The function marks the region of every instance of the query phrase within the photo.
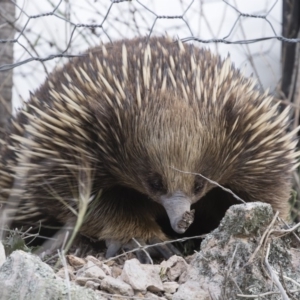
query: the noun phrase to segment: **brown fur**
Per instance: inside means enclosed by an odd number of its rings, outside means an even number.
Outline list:
[[[279,113],[268,96],[257,91],[253,80],[243,77],[239,71],[233,68],[228,59],[224,61],[207,50],[203,50],[191,45],[171,41],[166,38],[151,38],[148,45],[145,38],[120,41],[90,49],[86,54],[67,63],[63,68],[52,73],[43,85],[31,96],[29,101],[13,121],[1,150],[1,194],[3,202],[19,207],[14,221],[23,224],[53,218],[62,223],[74,222],[76,216],[62,201],[78,211],[78,199],[82,193],[93,196],[86,219],[81,229],[82,234],[99,239],[114,239],[125,243],[134,237],[147,241],[156,236],[162,240],[173,233],[165,210],[161,203],[161,196],[171,197],[179,191],[187,198],[196,210],[195,221],[187,231],[187,235],[205,233],[216,227],[228,207],[237,202],[234,198],[201,177],[180,172],[176,168],[185,172],[199,173],[229,188],[246,201],[261,201],[269,203],[286,219],[289,211],[288,201],[290,192],[292,171],[296,166],[295,140],[292,134],[287,137],[288,111]]]

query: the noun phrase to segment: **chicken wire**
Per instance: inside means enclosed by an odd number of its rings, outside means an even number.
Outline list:
[[[53,68],[60,65],[71,57],[78,56],[86,49],[102,42],[109,42],[119,39],[140,36],[168,35],[172,37],[179,38],[184,42],[192,42],[208,48],[224,57],[229,53],[236,66],[243,69],[247,76],[253,74],[258,80],[259,86],[263,89],[270,87],[271,91],[275,93],[281,81],[281,69],[280,62],[282,42],[289,43],[298,43],[300,38],[289,38],[282,36],[281,12],[282,8],[282,0],[255,0],[251,1],[237,0],[164,0],[142,0],[128,1],[90,0],[84,1],[64,0],[20,0],[16,2],[5,0],[15,3],[16,15],[12,18],[2,9],[0,0],[0,12],[2,20],[14,28],[14,35],[10,38],[2,38],[0,29],[0,47],[5,47],[12,43],[14,47],[14,58],[12,63],[0,63],[0,71],[7,72],[13,69],[13,100],[15,108],[29,97],[29,91],[33,91],[42,83]]]

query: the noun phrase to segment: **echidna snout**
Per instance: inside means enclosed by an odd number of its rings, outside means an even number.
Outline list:
[[[171,226],[175,232],[182,234],[187,230],[194,220],[194,210],[190,211],[191,204],[189,198],[181,192],[178,191],[169,197],[165,196],[161,196],[161,202],[165,209],[168,215],[170,222]]]

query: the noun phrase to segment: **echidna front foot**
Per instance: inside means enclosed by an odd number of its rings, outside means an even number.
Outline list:
[[[126,251],[130,251],[136,249],[141,248],[144,246],[149,246],[144,249],[136,250],[135,253],[139,261],[144,264],[148,264],[151,263],[151,258],[161,258],[168,259],[173,255],[177,255],[182,256],[181,252],[175,247],[171,244],[158,244],[162,241],[157,238],[153,238],[147,245],[143,240],[139,239],[133,239],[129,242],[123,245],[120,241],[114,240],[106,240],[107,250],[106,254],[106,258],[110,258],[116,256],[118,252],[122,249],[126,252]]]
[[[159,256],[161,256],[166,259],[167,259],[174,255],[182,256],[182,253],[174,246],[170,243],[164,244],[160,244],[162,241],[157,238],[153,238],[150,244],[153,245],[153,248],[151,248],[157,252]],[[156,244],[158,245],[155,245]]]
[[[115,256],[122,247],[122,243],[120,241],[109,239],[106,240],[107,251],[105,256],[107,259]]]

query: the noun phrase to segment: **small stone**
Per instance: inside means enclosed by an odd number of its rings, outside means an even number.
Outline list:
[[[196,282],[188,282],[187,284],[183,285],[180,286],[177,293],[172,295],[172,300],[192,299],[195,300],[210,300],[212,299],[210,294],[209,292],[202,289],[198,286]]]
[[[146,290],[153,292],[158,292],[163,291],[163,287],[162,282],[159,275],[160,267],[156,265],[143,265],[136,259],[126,260],[121,276],[122,280],[127,283],[130,284],[133,289],[137,291],[141,291],[146,292]]]
[[[134,292],[131,286],[124,282],[122,280],[118,278],[114,278],[110,276],[106,276],[101,282],[100,288],[110,293],[115,294],[113,293],[119,294],[125,296],[133,296],[134,294]]]
[[[173,295],[169,293],[165,293],[164,295],[167,300],[172,300]]]
[[[110,275],[111,277],[111,268],[106,264],[105,264],[101,261],[93,256],[90,255],[85,258],[87,259],[85,260],[90,261],[103,270],[106,275]]]
[[[75,281],[78,285],[83,286],[85,286],[86,282],[89,281],[90,278],[82,277],[76,277]]]
[[[160,297],[152,293],[148,292],[147,292],[144,297],[146,298],[144,299],[151,300],[160,300]]]
[[[84,259],[77,257],[73,255],[67,255],[67,260],[70,265],[76,268],[79,268],[83,266],[84,264],[85,266],[86,261]]]
[[[93,262],[89,261],[88,261],[86,265],[77,272],[77,276],[84,277],[94,278],[98,278],[103,279],[106,275],[102,269],[94,264]]]
[[[1,266],[4,262],[5,262],[6,258],[4,247],[1,241],[0,242],[0,268]]]
[[[56,274],[58,276],[63,279],[67,279],[66,278],[67,275],[69,280],[74,280],[75,278],[74,272],[74,268],[73,267],[68,265],[67,267],[63,267],[59,270],[58,271]]]
[[[161,269],[159,265],[148,265],[144,264],[146,265],[141,265],[143,270],[147,273],[147,290],[151,292],[158,292],[163,291],[163,285],[160,277],[160,273]]]
[[[97,278],[80,277],[79,277],[78,276],[75,280],[76,283],[81,286],[85,286],[88,281],[92,281],[98,284],[102,283],[101,282],[101,280]]]
[[[102,264],[101,268],[105,273],[107,275],[112,276],[112,271],[110,267],[103,263]]]
[[[119,277],[121,275],[122,271],[122,269],[116,266],[113,266],[111,270],[111,276],[115,278]]]
[[[93,281],[88,281],[85,283],[85,287],[90,288],[94,290],[95,290],[99,289],[100,285],[100,283],[96,283]]]
[[[179,286],[179,284],[178,283],[173,281],[174,282],[164,282],[163,285],[165,293],[167,293],[172,294],[176,292]]]
[[[163,261],[160,265],[162,269],[162,274],[167,276],[170,281],[174,281],[179,278],[179,276],[185,272],[187,271],[188,265],[183,258],[179,256],[174,255],[167,260],[168,261]]]
[[[136,298],[140,298],[143,299],[144,298],[144,294],[146,293],[139,292],[135,292],[135,296]]]
[[[109,260],[105,262],[106,265],[110,267],[114,265],[115,263],[115,261],[113,260]]]
[[[112,295],[114,296],[110,299],[108,300],[124,300],[124,297],[120,295]]]
[[[136,259],[126,260],[121,276],[121,279],[125,282],[129,284],[134,290],[139,291],[146,291],[147,289],[147,274],[142,268],[140,262]]]
[[[91,255],[88,255],[86,258],[87,261],[91,261],[92,262],[96,265],[100,267],[102,266],[102,262],[95,257]]]
[[[187,277],[188,271],[184,271],[180,276],[177,282],[179,283],[177,284],[182,284],[186,282],[187,281]]]

